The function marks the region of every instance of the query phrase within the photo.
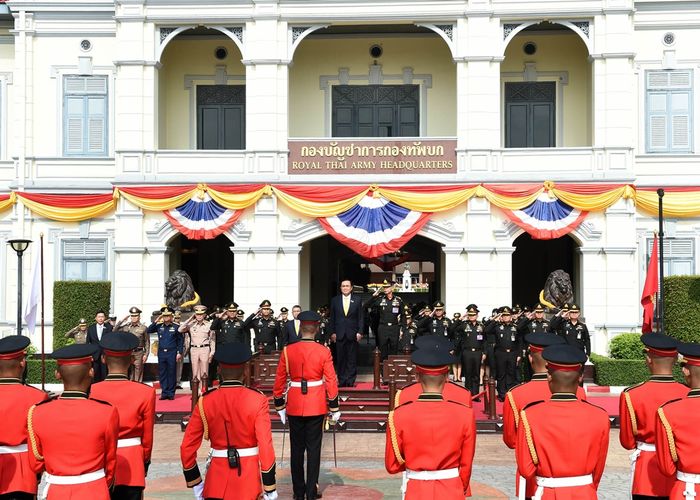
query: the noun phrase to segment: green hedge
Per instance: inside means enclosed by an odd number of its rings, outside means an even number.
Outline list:
[[[104,310],[109,315],[111,288],[111,283],[107,281],[55,281],[53,295],[53,310],[54,314],[53,321],[53,348],[57,349],[73,342],[73,340],[64,337],[65,333],[78,324],[80,318],[84,318],[90,323],[99,309]]]
[[[648,369],[644,360],[628,359],[614,359],[595,354],[591,354],[591,360],[595,366],[595,384],[603,386],[628,386],[647,381],[650,375]],[[674,370],[674,377],[680,382],[684,382],[680,368],[677,364]]]
[[[41,359],[27,359],[27,383],[34,384],[41,384]],[[56,368],[56,361],[52,359],[46,359],[46,374],[45,383],[60,383],[54,376]]]
[[[700,342],[700,276],[670,276],[664,279],[665,328],[666,333],[684,342]]]
[[[618,335],[611,340],[609,348],[611,358],[621,360],[644,360],[644,346],[640,339],[640,334],[636,333],[624,333]]]

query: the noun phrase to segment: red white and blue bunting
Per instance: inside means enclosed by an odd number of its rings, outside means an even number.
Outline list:
[[[163,212],[173,226],[186,237],[193,240],[212,239],[228,230],[239,218],[244,210],[234,210],[224,208],[215,201],[206,192],[201,196],[195,196],[185,203],[173,209]]]
[[[554,239],[565,235],[576,229],[589,213],[575,209],[560,200],[550,197],[549,192],[543,192],[532,204],[520,210],[509,210],[503,209],[503,211],[510,220],[522,228],[535,239]]]
[[[406,209],[382,197],[365,196],[359,203],[350,209],[336,216],[318,219],[322,226],[329,234],[361,256],[368,258],[373,258],[397,251],[421,229],[429,219],[431,214]]]

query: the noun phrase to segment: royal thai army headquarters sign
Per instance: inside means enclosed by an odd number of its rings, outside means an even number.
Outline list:
[[[449,174],[457,172],[456,153],[456,140],[443,139],[399,140],[346,140],[335,139],[314,141],[302,140],[289,140],[288,174],[428,174],[445,173]]]

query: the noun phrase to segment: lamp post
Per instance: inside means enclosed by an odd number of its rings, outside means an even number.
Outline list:
[[[27,249],[32,240],[22,239],[14,239],[8,241],[9,244],[16,253],[18,257],[18,270],[17,293],[17,335],[21,335],[22,331],[22,258],[23,254]]]

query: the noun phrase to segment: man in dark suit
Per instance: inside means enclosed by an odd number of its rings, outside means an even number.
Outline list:
[[[98,310],[95,317],[95,323],[88,327],[87,336],[87,343],[97,345],[99,348],[99,344],[105,334],[112,332],[112,325],[106,321],[107,317],[106,313],[102,310]],[[93,360],[94,375],[93,382],[98,382],[104,380],[107,373],[106,366],[101,360],[101,349]]]
[[[283,331],[280,332],[283,337],[283,345],[286,345],[294,343],[300,340],[300,323],[298,316],[301,311],[301,305],[294,305],[292,308],[292,318],[286,321]]]
[[[352,284],[350,280],[342,280],[340,288],[341,294],[332,298],[330,305],[330,317],[328,327],[331,342],[336,342],[337,368],[339,386],[350,387],[354,385],[357,373],[357,346],[362,337],[364,322],[364,317],[361,298],[352,294]]]

